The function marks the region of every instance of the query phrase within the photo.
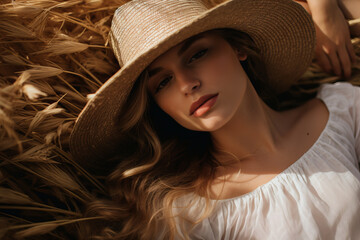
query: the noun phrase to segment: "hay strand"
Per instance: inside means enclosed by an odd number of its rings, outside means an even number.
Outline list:
[[[113,11],[127,0],[19,0],[15,1],[5,0],[0,2],[0,205],[0,239],[7,240],[17,238],[42,239],[77,239],[81,237],[80,224],[100,218],[85,218],[81,212],[86,204],[97,196],[108,198],[103,177],[92,175],[75,162],[69,153],[69,137],[75,121],[81,110],[99,87],[119,69],[117,62],[108,45],[108,35]],[[285,103],[292,107],[302,101],[302,96],[310,96],[316,92],[319,84],[344,80],[325,73],[314,63],[290,92],[295,97]],[[353,76],[347,81],[360,86],[360,60],[358,56],[358,62],[353,67]],[[360,56],[360,38],[353,38],[352,42],[356,52]],[[215,5],[223,0],[206,0],[206,4]],[[359,23],[359,19],[349,22],[354,26]]]

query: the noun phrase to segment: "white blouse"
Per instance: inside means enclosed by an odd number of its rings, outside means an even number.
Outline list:
[[[251,239],[287,239],[342,239],[360,239],[360,174],[359,170],[360,150],[360,88],[347,83],[323,84],[316,97],[323,100],[329,111],[329,119],[323,131],[313,146],[298,160],[270,181],[260,186],[253,191],[235,198],[215,201],[215,208],[209,217],[197,224],[191,229],[189,224],[177,219],[179,233],[176,239],[183,239],[185,230],[192,239],[216,240]],[[173,211],[182,215],[179,206],[184,206],[190,202],[196,202],[194,206],[187,210],[187,216],[192,220],[196,220],[204,209],[204,199],[195,198],[188,195],[178,201]]]

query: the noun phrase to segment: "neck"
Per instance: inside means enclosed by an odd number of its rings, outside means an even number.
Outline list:
[[[286,127],[282,125],[282,114],[273,110],[265,104],[257,94],[249,80],[248,83],[243,100],[234,116],[232,118],[225,126],[211,133],[215,149],[219,150],[219,152],[226,152],[236,156],[236,158],[240,160],[248,158],[260,158],[263,156],[276,153],[278,149],[278,143],[280,142],[283,131]]]

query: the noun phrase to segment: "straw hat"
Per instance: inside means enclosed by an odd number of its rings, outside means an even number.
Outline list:
[[[90,100],[79,116],[72,133],[70,143],[70,148],[73,155],[77,160],[90,166],[99,159],[109,157],[116,148],[116,133],[114,124],[120,108],[127,98],[132,87],[139,74],[153,61],[162,54],[179,43],[192,36],[205,31],[218,28],[231,28],[243,31],[250,35],[260,50],[266,65],[271,84],[279,92],[285,90],[297,79],[302,75],[312,60],[315,41],[315,32],[311,18],[301,6],[291,0],[230,0],[211,9],[207,9],[200,1],[194,0],[133,0],[119,7],[113,17],[110,35],[111,44],[121,67],[97,92],[94,98]]]

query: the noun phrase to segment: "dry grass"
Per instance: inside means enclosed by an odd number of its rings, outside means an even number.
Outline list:
[[[68,152],[69,136],[75,120],[88,98],[118,69],[117,62],[109,48],[107,39],[111,18],[114,10],[126,0],[69,0],[65,1],[55,0],[0,0],[0,216],[0,239],[81,239],[81,227],[79,223],[92,220],[82,216],[83,205],[95,196],[105,194],[101,180],[88,173],[72,160]],[[290,91],[295,100],[288,100],[287,104],[295,104],[305,97],[313,94],[320,83],[337,81],[341,79],[326,74],[313,65],[304,76],[301,82]],[[360,64],[353,68],[354,76],[348,81],[360,85]],[[354,39],[356,50],[360,56],[360,39]],[[212,5],[222,0],[211,0]]]
[[[83,169],[72,160],[68,152],[69,136],[75,119],[87,101],[87,95],[95,92],[118,68],[116,61],[110,49],[106,44],[112,13],[123,1],[111,1],[89,0],[85,1],[26,0],[22,1],[0,1],[0,139],[0,239],[79,239],[80,226],[79,222],[92,220],[84,218],[81,212],[85,203],[92,199],[95,194],[104,194],[102,183]]]

